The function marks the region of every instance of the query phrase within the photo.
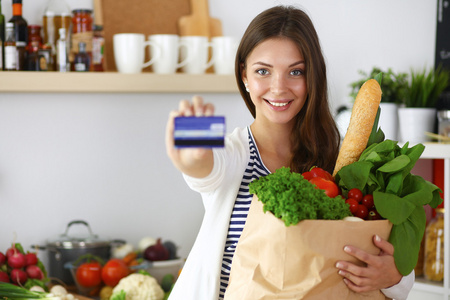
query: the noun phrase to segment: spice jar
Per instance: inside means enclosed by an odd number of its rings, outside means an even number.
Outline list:
[[[77,9],[72,11],[73,14],[72,19],[72,32],[73,30],[72,39],[72,46],[70,56],[70,61],[73,62],[75,56],[79,51],[78,46],[80,42],[86,44],[86,50],[92,61],[92,52],[93,30],[93,25],[92,10],[88,9]]]
[[[439,207],[436,211],[436,216],[431,220],[426,228],[425,235],[425,243],[424,266],[424,275],[427,280],[436,281],[443,281],[444,271],[444,209]]]

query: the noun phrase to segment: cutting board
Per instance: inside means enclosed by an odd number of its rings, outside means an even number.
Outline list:
[[[191,35],[213,37],[222,35],[222,25],[220,20],[215,18],[211,18],[209,14],[208,0],[190,0],[191,14],[181,17],[178,22],[179,34],[182,36],[187,36]]]
[[[96,0],[95,11],[96,24],[103,25],[105,42],[104,48],[105,68],[106,71],[116,71],[113,49],[113,35],[117,33],[143,33],[147,36],[151,34],[179,34],[177,25],[180,17],[187,15],[191,13],[189,0],[99,0],[101,4]],[[151,66],[142,70],[145,72],[151,72]],[[148,59],[148,51],[146,51],[146,59]]]

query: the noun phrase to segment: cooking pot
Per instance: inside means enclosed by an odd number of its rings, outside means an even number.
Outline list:
[[[73,284],[74,282],[70,269],[63,267],[66,263],[76,261],[80,256],[88,253],[99,257],[106,261],[110,259],[112,247],[118,247],[126,242],[122,240],[100,240],[97,235],[93,234],[88,223],[82,220],[75,220],[68,223],[65,232],[56,239],[52,241],[48,241],[45,246],[32,246],[48,251],[48,265],[49,263],[48,274],[49,277],[55,277],[61,280],[68,285]],[[82,237],[77,237],[69,235],[69,230],[74,224],[79,224],[83,225],[87,228],[88,234]]]

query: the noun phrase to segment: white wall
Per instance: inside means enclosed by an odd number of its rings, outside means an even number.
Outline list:
[[[180,254],[185,257],[193,243],[202,219],[203,209],[199,196],[187,188],[182,179],[165,155],[164,142],[164,128],[168,112],[177,106],[178,100],[192,96],[179,94],[13,94],[0,94],[0,251],[5,251],[15,236],[26,247],[32,244],[42,244],[62,233],[70,220],[83,219],[89,222],[93,231],[103,238],[120,238],[135,243],[144,235],[174,240],[180,246]],[[222,19],[224,34],[240,37],[251,19],[259,12],[275,4],[297,4],[308,12],[316,26],[328,64],[330,96],[333,109],[348,102],[349,83],[359,78],[357,70],[370,71],[371,67],[392,68],[398,72],[433,65],[436,21],[436,1],[424,0],[332,0],[275,1],[271,0],[210,0],[210,15]],[[215,95],[203,95],[215,104],[219,113],[226,115],[229,129],[249,124],[251,117],[237,94]],[[30,24],[42,24],[41,17],[46,0],[24,0],[24,16]],[[66,0],[72,8],[92,8],[91,0]],[[2,8],[7,20],[11,17],[11,0],[2,0]],[[46,260],[46,253],[41,253],[41,258]]]

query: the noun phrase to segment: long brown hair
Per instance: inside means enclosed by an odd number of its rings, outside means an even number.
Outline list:
[[[294,155],[290,166],[292,171],[303,172],[314,166],[318,166],[332,173],[339,149],[340,138],[339,132],[329,109],[325,61],[323,57],[319,40],[313,24],[307,14],[301,10],[291,6],[276,6],[261,13],[251,22],[243,36],[237,51],[235,65],[237,85],[244,100],[252,116],[256,117],[255,107],[243,83],[242,72],[246,67],[247,58],[256,46],[267,39],[277,37],[285,37],[291,39],[297,46],[305,61],[305,70],[308,95],[304,106],[297,116],[295,124],[291,137],[294,147],[293,151]]]

